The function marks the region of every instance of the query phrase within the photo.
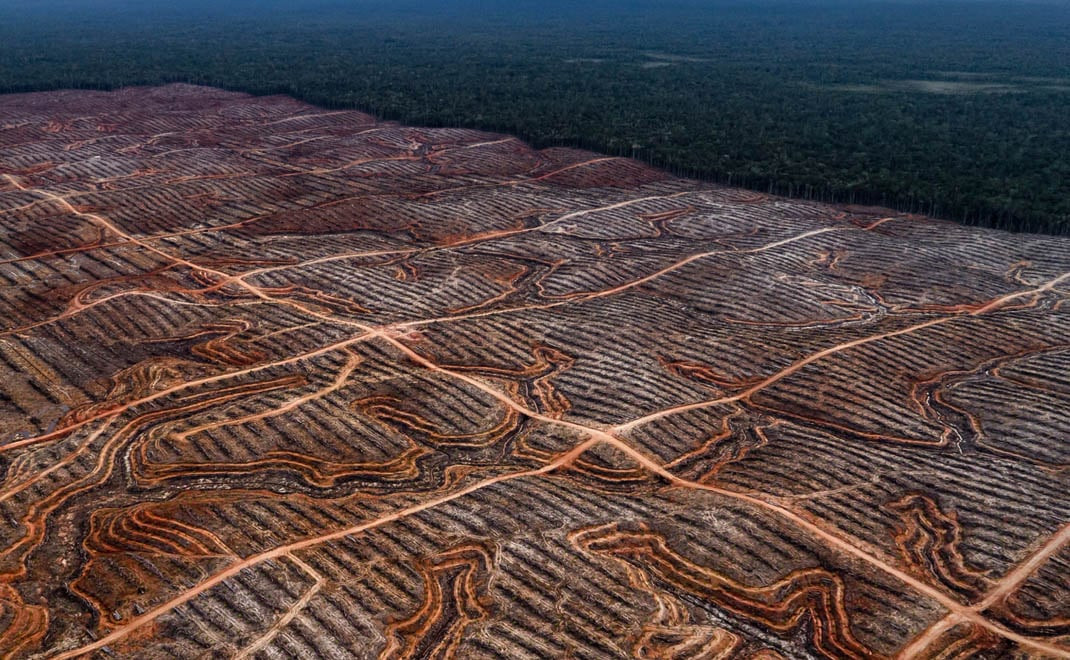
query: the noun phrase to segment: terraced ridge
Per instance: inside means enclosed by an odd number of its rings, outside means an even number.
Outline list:
[[[873,209],[822,206],[673,178],[633,162],[567,149],[534,150],[513,138],[465,130],[408,128],[349,111],[328,112],[281,97],[259,98],[183,85],[112,92],[60,92],[0,97],[0,654],[10,657],[703,658],[1070,657],[1070,240],[972,229]]]

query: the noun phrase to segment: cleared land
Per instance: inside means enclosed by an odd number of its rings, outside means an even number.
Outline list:
[[[635,162],[567,149],[534,150],[512,138],[467,130],[411,128],[348,111],[328,112],[282,97],[256,98],[204,88],[174,85],[109,93],[63,92],[0,97],[0,653],[10,656],[488,658],[950,657],[1070,656],[1070,304],[1070,240],[973,229],[870,209],[819,205],[673,178]]]

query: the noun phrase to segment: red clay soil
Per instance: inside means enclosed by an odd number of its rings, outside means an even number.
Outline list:
[[[671,177],[630,160],[567,149],[535,150],[513,138],[470,130],[411,128],[350,111],[324,111],[284,97],[257,98],[207,88],[173,85],[106,93],[70,91],[0,97],[0,655],[5,657],[668,658],[1070,657],[1070,240],[975,229],[885,211],[796,201]]]

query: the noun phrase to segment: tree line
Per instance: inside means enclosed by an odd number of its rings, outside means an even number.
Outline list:
[[[64,12],[49,12],[31,3],[0,8],[0,92],[16,92],[77,87],[100,89],[178,81],[212,85],[259,94],[285,93],[330,108],[356,108],[415,125],[464,126],[516,134],[537,146],[566,145],[640,159],[675,173],[773,193],[824,201],[876,205],[1015,231],[1070,233],[1070,11],[1065,5],[981,2],[786,2],[592,0],[582,6],[561,0],[488,4],[466,1],[376,3],[369,1],[264,4],[235,0],[221,9],[210,3],[168,9],[116,0],[100,4],[71,3]]]

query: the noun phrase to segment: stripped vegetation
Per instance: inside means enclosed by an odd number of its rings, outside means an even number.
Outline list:
[[[463,129],[410,128],[351,111],[325,111],[288,99],[174,85],[112,92],[56,92],[0,97],[0,512],[0,655],[8,657],[188,657],[531,658],[1070,657],[1067,490],[1070,389],[1070,240],[974,229],[873,208],[821,205],[676,178],[633,161],[562,148],[536,150],[513,138]]]

